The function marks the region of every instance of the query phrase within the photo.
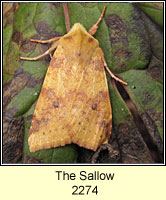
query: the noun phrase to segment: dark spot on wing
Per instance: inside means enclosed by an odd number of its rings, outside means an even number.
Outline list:
[[[60,107],[59,106],[59,103],[56,101],[57,102],[53,102],[53,106],[56,108]]]
[[[66,39],[71,40],[72,38],[72,36],[67,36],[63,38]]]
[[[87,113],[84,111],[81,113],[84,115]]]
[[[93,38],[89,38],[88,41],[89,43],[93,42]]]
[[[97,104],[93,104],[92,106],[92,110],[96,110],[97,108]]]

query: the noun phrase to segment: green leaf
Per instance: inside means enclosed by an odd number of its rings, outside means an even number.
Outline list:
[[[121,73],[121,77],[128,80],[128,84],[127,88],[128,92],[130,95],[130,97],[137,107],[138,110],[141,116],[144,113],[146,113],[151,117],[155,124],[160,134],[161,138],[163,137],[163,123],[162,125],[163,117],[163,92],[159,89],[163,86],[159,83],[156,83],[152,78],[146,71],[131,70],[122,74]]]
[[[136,4],[149,16],[158,24],[162,26],[163,26],[163,3],[138,3],[140,4]]]

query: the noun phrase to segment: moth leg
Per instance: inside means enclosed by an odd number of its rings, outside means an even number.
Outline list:
[[[104,58],[104,54],[101,48],[100,47],[100,52],[102,57],[103,63],[104,61],[104,66],[105,68],[112,78],[121,83],[124,85],[128,85],[128,83],[115,76],[111,71],[107,65],[107,64]]]
[[[101,21],[104,15],[106,8],[106,6],[104,6],[103,10],[100,17],[96,23],[97,24],[95,24],[90,28],[88,32],[90,35],[94,35],[96,33],[98,26],[98,25]]]
[[[128,85],[128,83],[115,76],[111,71],[107,65],[104,59],[104,66],[109,74],[110,74],[111,77],[117,81],[123,84],[124,85]]]
[[[31,42],[44,43],[42,44],[49,43],[59,40],[61,37],[55,37],[53,38],[52,38],[48,40],[43,40],[45,41],[40,40],[30,39]]]
[[[21,60],[26,60],[33,61],[38,60],[43,57],[47,55],[51,54],[51,52],[55,50],[57,48],[58,44],[57,40],[56,42],[53,43],[51,47],[52,48],[50,48],[45,52],[42,54],[38,56],[33,58],[25,57],[20,57]]]

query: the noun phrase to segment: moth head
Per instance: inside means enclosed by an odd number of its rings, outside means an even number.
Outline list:
[[[69,32],[70,33],[78,31],[86,32],[87,33],[86,29],[84,28],[82,24],[78,23],[75,23]]]

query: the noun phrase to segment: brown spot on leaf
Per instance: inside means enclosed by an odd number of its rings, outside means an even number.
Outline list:
[[[92,161],[90,162],[95,163],[118,163],[118,162],[120,158],[119,150],[113,148],[111,143],[111,145],[109,144],[103,144],[105,145],[101,145],[99,148],[94,154],[92,158]]]
[[[20,90],[25,87],[27,83],[30,78],[30,75],[26,72],[25,72],[22,70],[17,70],[15,74],[12,79],[8,82],[5,83],[3,87],[3,105],[4,111],[5,109],[10,102],[13,97],[18,94]]]
[[[31,13],[29,12],[28,12],[25,17],[25,23],[28,23],[29,19],[27,18],[31,17]]]
[[[27,118],[28,121],[32,121],[33,115],[29,115]]]
[[[108,15],[106,18],[105,16],[105,21],[108,27],[114,29],[121,31],[123,30],[124,26],[124,24],[122,20],[118,15],[114,14],[112,14]]]
[[[162,140],[160,136],[160,134],[156,125],[156,122],[161,121],[163,122],[163,117],[158,113],[156,113],[153,109],[149,109],[147,113],[143,113],[141,114],[141,118],[142,118],[150,135],[151,135],[153,143],[158,147],[158,149],[162,155],[163,147]],[[154,113],[152,112],[154,111]],[[148,113],[149,111],[149,115]]]
[[[63,35],[62,34],[56,31],[51,31],[51,33],[44,39],[50,39],[54,37],[58,37]]]
[[[10,108],[6,110],[3,110],[4,117],[8,118],[12,118],[16,116],[15,115],[18,113],[18,109],[15,105],[15,107]]]
[[[17,31],[15,31],[12,36],[12,41],[18,44],[18,46],[23,37],[21,32]]]
[[[30,41],[30,39],[25,39],[21,41],[21,47],[20,45],[21,51],[24,51],[22,52],[26,53],[30,52],[35,49],[36,45],[36,43]],[[36,35],[32,36],[33,39],[38,39],[40,38]]]
[[[149,72],[147,73],[151,73],[150,74],[154,80],[161,80],[162,74],[161,68],[162,70],[161,66],[156,66],[152,68],[147,70]]]
[[[123,20],[117,15],[115,14],[111,14],[109,15],[105,18],[105,21],[107,25],[111,30],[110,35],[111,44],[114,45],[119,42],[121,42],[125,45],[129,44],[128,43],[127,34],[126,36],[124,24]]]
[[[128,50],[122,49],[117,50],[114,54],[114,56],[126,58],[124,59],[128,60],[132,55],[132,53],[127,51]]]
[[[25,163],[29,164],[30,163],[43,163],[43,160],[37,160],[39,159],[32,158],[28,156],[24,156],[25,162]]]
[[[3,163],[16,163],[21,160],[22,156],[22,142],[7,142],[9,143],[5,143],[3,146]]]
[[[3,123],[3,163],[16,163],[22,159],[23,145],[22,139],[21,136],[23,132],[23,119],[22,117],[18,117],[20,118],[10,119],[4,118]]]
[[[36,25],[36,29],[38,33],[42,36],[46,36],[50,35],[51,31],[49,26],[45,21],[41,21]]]
[[[144,97],[143,104],[146,105],[151,102],[153,102],[155,98],[154,95],[153,95],[150,93],[146,92],[145,94],[144,92]]]
[[[133,123],[133,125],[129,125],[128,123],[131,119],[132,118],[128,118],[128,122],[127,120],[126,123],[119,124],[118,129],[117,139],[121,153],[122,162],[125,163],[152,163],[154,162],[152,158],[149,150],[142,138],[138,129]]]
[[[13,19],[9,18],[7,18],[6,22],[3,28],[5,29],[5,28],[13,23]]]
[[[27,87],[31,88],[35,88],[37,85],[42,83],[43,82],[43,78],[38,79],[34,77],[31,76],[26,85]]]
[[[153,109],[147,109],[146,111],[151,118],[156,122],[156,121],[160,122],[160,127],[163,127],[163,112],[157,112]]]

